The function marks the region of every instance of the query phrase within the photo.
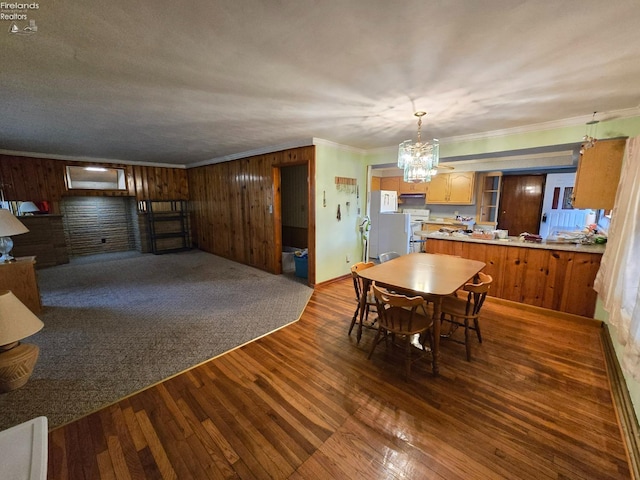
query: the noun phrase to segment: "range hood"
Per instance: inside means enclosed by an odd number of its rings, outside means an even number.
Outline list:
[[[426,193],[400,193],[398,196],[399,198],[406,199],[412,198],[423,199],[426,197]]]

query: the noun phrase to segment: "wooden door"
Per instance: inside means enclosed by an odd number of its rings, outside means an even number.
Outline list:
[[[545,175],[514,175],[512,176],[503,176],[498,219],[498,229],[508,230],[510,235],[519,235],[525,232],[538,235],[540,222],[545,180]]]

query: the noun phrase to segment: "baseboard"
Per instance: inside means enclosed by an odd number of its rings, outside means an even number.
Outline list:
[[[631,399],[626,384],[607,325],[603,322],[601,337],[604,355],[612,396],[614,406],[627,452],[632,479],[636,480],[640,480],[640,451],[639,447],[640,439],[640,430]]]
[[[496,297],[487,296],[485,302],[512,307],[546,316],[547,317],[552,317],[574,322],[578,324],[599,327],[604,323],[600,320],[560,311],[550,309],[532,305],[517,302]]]
[[[320,288],[348,278],[352,278],[350,273],[323,282],[317,283],[313,286],[316,288]]]

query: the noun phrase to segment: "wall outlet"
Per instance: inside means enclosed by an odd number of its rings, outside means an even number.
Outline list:
[[[350,263],[351,259],[350,254],[347,254],[346,257],[346,263]]]

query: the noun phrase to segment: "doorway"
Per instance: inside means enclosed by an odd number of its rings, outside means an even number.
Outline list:
[[[595,219],[595,211],[588,209],[574,209],[572,203],[572,196],[576,173],[562,173],[558,174],[548,174],[546,181],[541,220],[540,227],[540,234],[544,239],[558,231],[573,231],[577,229],[581,229],[589,223],[590,216]]]
[[[508,230],[510,235],[519,235],[525,232],[535,235],[539,233],[545,179],[546,175],[510,175],[502,177],[502,184],[500,198],[500,205],[498,217],[498,229]]]
[[[310,285],[315,284],[314,251],[314,231],[313,226],[315,219],[313,214],[311,198],[310,173],[313,166],[308,162],[295,164],[275,165],[273,169],[274,189],[274,242],[278,258],[276,264],[276,273],[284,273],[293,275],[304,262],[294,261],[294,251],[307,249],[308,253],[306,260],[307,269],[306,282]]]

